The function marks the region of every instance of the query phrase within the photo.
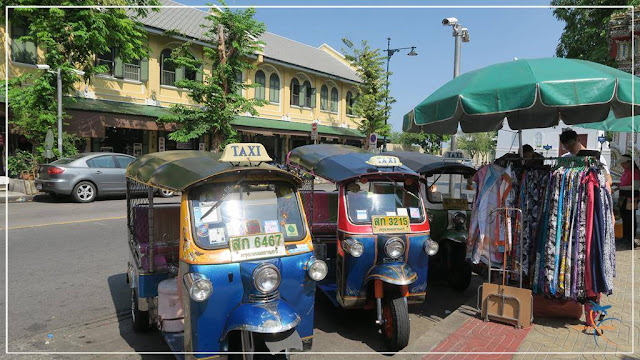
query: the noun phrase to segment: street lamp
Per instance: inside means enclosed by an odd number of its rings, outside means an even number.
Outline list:
[[[461,42],[469,42],[469,36],[468,29],[459,24],[458,19],[453,17],[449,18],[442,19],[442,26],[451,26],[453,30],[452,36],[455,38],[454,67],[454,72],[453,76],[454,78],[458,76],[460,72],[460,64]],[[457,143],[456,134],[451,135],[451,145],[450,150],[453,151],[457,150]],[[449,183],[449,193],[453,195],[454,191],[454,186],[451,175]]]
[[[58,134],[58,143],[59,157],[61,158],[63,153],[62,132],[62,87],[61,68],[59,67],[54,71],[50,70],[50,66],[46,64],[36,64],[37,69],[46,71],[57,75],[57,102]],[[85,72],[78,70],[73,70],[77,75],[83,76]]]
[[[391,49],[390,46],[390,37],[388,37],[388,46],[386,50],[383,50],[387,53],[386,74],[386,90],[385,107],[386,111],[385,124],[386,127],[389,115],[388,103],[389,85],[389,65],[391,57],[397,52],[403,50],[410,49],[410,52],[406,54],[409,56],[416,56],[419,54],[415,50],[416,46],[407,47]],[[383,141],[383,151],[386,151],[387,138],[385,134]]]

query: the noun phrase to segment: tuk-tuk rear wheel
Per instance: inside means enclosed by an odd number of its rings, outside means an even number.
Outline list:
[[[139,310],[138,303],[138,295],[136,289],[132,287],[131,292],[131,305],[132,325],[134,332],[140,333],[141,332],[147,332],[150,328],[149,319],[149,315],[148,311],[143,311]]]
[[[386,297],[383,307],[383,317],[384,323],[382,326],[382,332],[387,348],[391,351],[399,351],[406,347],[409,341],[410,331],[408,308],[406,301],[402,296],[398,296],[394,297]]]

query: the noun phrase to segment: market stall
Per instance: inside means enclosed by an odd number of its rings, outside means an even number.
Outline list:
[[[640,78],[603,65],[581,60],[558,58],[544,58],[512,61],[493,65],[463,74],[439,88],[404,117],[403,130],[454,135],[460,128],[464,133],[494,131],[500,129],[506,119],[510,128],[520,132],[520,156],[500,166],[493,164],[481,167],[474,178],[478,190],[474,202],[467,246],[467,258],[474,263],[483,263],[491,269],[504,271],[503,285],[524,279],[524,283],[533,293],[554,301],[561,308],[567,301],[584,303],[588,312],[590,301],[598,302],[599,294],[610,295],[613,291],[613,278],[615,274],[615,247],[613,203],[599,154],[566,158],[547,158],[545,165],[523,159],[521,130],[556,126],[562,122],[569,125],[587,124],[593,126],[606,120],[620,125],[620,121],[613,120],[631,116],[640,109],[636,104],[640,97],[632,88],[640,84]],[[503,303],[509,297],[503,288],[501,295]],[[636,124],[630,122],[632,132]],[[491,305],[483,300],[483,306]]]

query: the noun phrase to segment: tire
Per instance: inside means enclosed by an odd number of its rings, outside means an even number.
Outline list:
[[[465,255],[466,249],[460,245],[450,248],[454,252],[451,257],[453,264],[449,264],[449,285],[456,291],[461,292],[467,289],[471,283],[472,273],[471,264],[466,260]]]
[[[136,289],[131,289],[131,304],[132,326],[134,332],[138,333],[147,332],[150,328],[149,319],[149,315],[148,311],[143,311],[139,310],[138,305],[138,297]]]
[[[394,352],[400,351],[408,345],[410,333],[409,317],[407,304],[404,298],[400,296],[384,298],[383,313],[383,317],[384,323],[382,327],[382,334],[384,338],[387,349]]]
[[[97,196],[97,190],[96,186],[92,183],[87,181],[80,181],[73,189],[72,196],[76,202],[83,203],[93,202]]]
[[[175,196],[175,192],[166,190],[159,190],[158,192],[158,196],[164,198],[169,198]]]

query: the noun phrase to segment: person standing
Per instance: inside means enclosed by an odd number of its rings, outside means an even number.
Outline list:
[[[638,191],[640,182],[640,170],[635,163],[631,155],[627,154],[621,156],[620,160],[617,162],[623,167],[623,173],[620,179],[619,196],[619,201],[623,224],[623,241],[633,244],[637,226],[632,220],[638,205],[640,191]],[[632,175],[632,168],[633,170],[633,178]]]
[[[589,153],[597,153],[599,156],[599,160],[604,169],[605,180],[609,186],[612,184],[612,180],[609,167],[605,159],[599,151],[595,150],[590,150],[586,148],[578,141],[578,137],[576,132],[572,130],[567,130],[562,132],[560,136],[560,141],[562,145],[568,152],[561,156],[565,157],[570,156],[575,156],[592,155]]]

